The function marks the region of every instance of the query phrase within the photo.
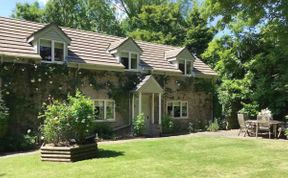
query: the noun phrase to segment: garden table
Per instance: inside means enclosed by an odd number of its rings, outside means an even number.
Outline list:
[[[244,122],[248,123],[246,124],[251,124],[256,125],[256,137],[258,137],[259,124],[264,123],[262,124],[266,124],[268,122],[269,125],[273,127],[273,131],[275,139],[277,136],[277,126],[284,123],[285,122],[274,120],[267,121],[259,120],[248,120]]]

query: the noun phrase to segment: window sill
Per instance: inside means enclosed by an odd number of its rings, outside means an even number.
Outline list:
[[[106,120],[96,120],[96,122],[101,122],[99,123],[104,122],[116,122],[116,119],[110,119]]]
[[[188,117],[172,117],[173,120],[181,120],[190,119]]]
[[[138,69],[124,69],[125,72],[140,72],[140,70]]]
[[[41,63],[54,64],[63,64],[66,62],[64,61],[52,61],[54,62],[50,61],[41,60]]]

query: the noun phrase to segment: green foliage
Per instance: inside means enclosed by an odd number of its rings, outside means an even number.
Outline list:
[[[162,133],[171,133],[175,132],[175,124],[170,116],[166,115],[162,117],[162,123],[161,121],[162,125]]]
[[[111,139],[113,138],[115,133],[114,132],[110,126],[106,123],[97,123],[95,128],[95,132],[97,133],[99,138],[107,139]]]
[[[139,113],[135,119],[134,118],[133,127],[133,135],[138,136],[140,136],[144,134],[144,123],[145,125],[144,121],[145,123],[144,113],[140,113],[140,115]]]
[[[215,132],[219,130],[220,127],[219,126],[217,119],[213,119],[215,120],[211,123],[210,124],[208,128],[206,129],[211,132]]]
[[[189,122],[188,124],[188,128],[187,129],[189,133],[192,133],[194,130],[192,122]]]
[[[45,122],[44,120],[43,132],[44,138],[48,143],[52,143],[56,145],[66,145],[70,144],[73,139],[79,144],[83,144],[85,142],[85,138],[93,133],[94,129],[93,105],[93,101],[88,98],[84,96],[78,91],[77,91],[75,96],[68,96],[68,100],[67,103],[60,102],[58,101],[54,101],[53,104],[48,105],[44,112]]]
[[[207,48],[208,44],[212,39],[215,31],[207,27],[206,20],[201,16],[200,12],[196,6],[191,10],[191,6],[189,2],[185,1],[179,1],[177,2],[169,2],[159,5],[157,3],[148,5],[142,7],[138,14],[124,21],[125,30],[128,35],[136,39],[163,44],[182,46],[187,45],[188,49],[197,54],[200,54]],[[191,12],[187,18],[187,11],[191,11]]]
[[[16,3],[16,7],[14,11],[13,12],[12,17],[15,18],[23,19],[36,22],[42,22],[43,20],[44,10],[40,8],[39,2],[38,1],[34,1],[36,2],[30,4],[28,3]]]
[[[0,96],[0,139],[4,137],[7,133],[8,129],[8,122],[9,120],[8,116],[9,114],[8,110],[9,111],[4,102],[1,95]]]
[[[38,1],[32,4],[24,3],[17,3],[16,8],[11,17],[22,19],[34,21],[39,22],[50,23],[52,22],[60,26],[62,26],[80,29],[118,35],[122,34],[118,21],[116,19],[116,13],[109,2],[105,0],[96,0],[98,1],[90,0],[49,0],[44,8],[40,7]]]
[[[287,16],[288,8],[286,1],[263,1],[259,2],[253,1],[236,1],[206,0],[203,6],[203,12],[212,20],[218,16],[218,23],[216,27],[220,30],[227,27],[231,32],[229,35],[213,40],[202,56],[206,62],[218,72],[220,83],[219,81],[218,94],[219,100],[223,107],[223,113],[228,120],[231,128],[236,122],[236,114],[239,109],[244,108],[251,116],[255,116],[258,109],[265,108],[270,108],[275,116],[280,119],[288,112],[288,97],[287,92],[288,74],[287,69],[288,57],[287,48],[288,20]]]
[[[17,135],[13,134],[0,139],[0,152],[4,152],[21,151],[25,151],[30,150],[36,148],[37,144],[36,139],[37,137],[31,134],[26,134],[22,135],[16,134]]]

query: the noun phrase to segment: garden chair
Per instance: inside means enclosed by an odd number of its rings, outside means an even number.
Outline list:
[[[265,110],[261,110],[261,111],[257,116],[257,120],[261,122],[258,123],[258,132],[262,132],[265,133],[265,132],[269,134],[269,140],[271,137],[271,127],[269,121],[274,119],[272,117],[271,111],[267,110],[269,109],[263,109]]]
[[[243,114],[237,114],[237,117],[240,128],[238,135],[238,136],[242,133],[244,133],[244,137],[245,137],[247,133],[249,137],[249,133],[248,130],[249,125],[245,123],[245,119]]]

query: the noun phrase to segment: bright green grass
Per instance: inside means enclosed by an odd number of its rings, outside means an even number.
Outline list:
[[[98,146],[105,151],[101,151],[101,158],[71,163],[61,163],[41,162],[39,153],[29,155],[6,158],[0,158],[0,177],[7,177],[16,178],[20,177],[31,178],[70,178],[75,177],[79,178],[92,177],[135,177],[139,178],[144,177],[181,177],[277,177],[288,177],[288,142],[272,140],[247,140],[227,138],[205,137],[179,137],[177,138],[165,138],[154,140],[144,140],[118,144],[102,145]]]

